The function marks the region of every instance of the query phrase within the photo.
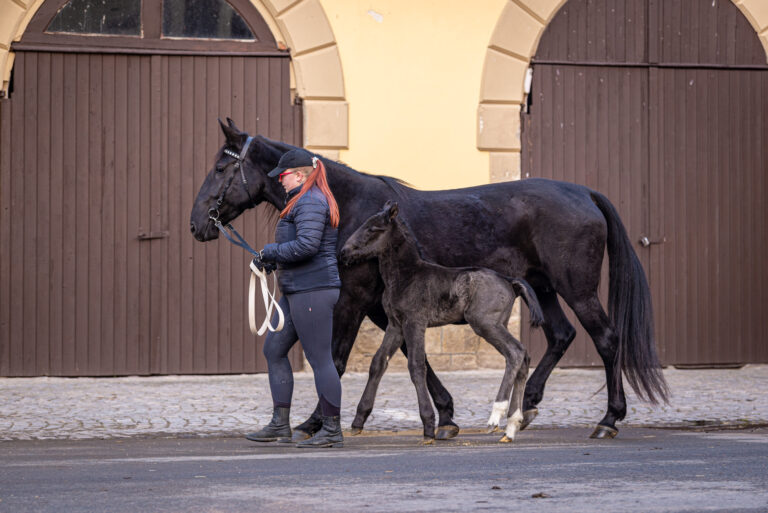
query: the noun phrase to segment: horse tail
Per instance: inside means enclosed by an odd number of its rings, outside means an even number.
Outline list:
[[[530,314],[530,325],[534,327],[540,327],[544,322],[544,316],[534,290],[526,280],[519,278],[508,278],[508,279],[517,295],[521,297],[528,307]]]
[[[662,372],[655,345],[653,315],[650,297],[650,291],[643,268],[631,244],[624,226],[615,208],[605,196],[595,191],[591,191],[591,198],[606,219],[608,231],[607,236],[607,247],[609,259],[609,315],[618,336],[618,349],[616,355],[616,368],[613,385],[618,390],[622,370],[630,384],[640,398],[655,404],[661,401],[668,402],[668,388]]]

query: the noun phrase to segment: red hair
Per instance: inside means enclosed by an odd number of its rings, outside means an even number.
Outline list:
[[[297,202],[312,186],[317,185],[326,198],[330,212],[330,220],[332,228],[337,228],[340,219],[338,206],[328,184],[325,167],[322,161],[318,157],[317,162],[317,166],[309,175],[298,194],[289,201],[284,209],[280,214],[280,218],[285,217],[290,212]]]

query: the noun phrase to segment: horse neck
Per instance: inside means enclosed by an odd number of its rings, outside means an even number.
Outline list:
[[[404,278],[418,272],[419,268],[425,265],[425,261],[421,256],[413,236],[406,232],[407,229],[398,218],[397,220],[385,250],[379,258],[379,266],[380,272],[386,283],[406,283],[406,281],[396,279],[400,277]]]
[[[372,205],[377,208],[391,197],[392,191],[383,181],[376,177],[359,173],[342,165],[325,160],[329,186],[340,208],[340,215],[344,218],[345,214],[351,214],[350,209],[342,207],[357,203]]]
[[[280,158],[285,152],[295,148],[295,147],[283,142],[271,140],[257,135],[259,146],[259,153],[253,159],[259,161],[261,165],[267,172],[277,166]],[[286,202],[285,192],[278,180],[268,178],[263,192],[264,200],[273,206],[280,212],[285,208]]]

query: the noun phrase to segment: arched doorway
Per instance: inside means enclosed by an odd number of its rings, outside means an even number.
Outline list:
[[[4,207],[0,248],[0,325],[0,375],[103,375],[248,372],[265,370],[260,344],[248,331],[245,310],[247,256],[225,244],[198,244],[188,233],[188,214],[195,194],[222,140],[216,118],[230,116],[251,132],[301,145],[301,108],[290,101],[289,53],[279,48],[258,11],[246,0],[124,0],[109,2],[51,0],[38,9],[21,41],[11,47],[16,54],[11,95],[0,112],[0,188]],[[263,210],[239,220],[238,227],[255,244],[265,244],[273,230]]]
[[[701,365],[768,361],[768,354],[763,338],[768,326],[763,310],[768,301],[768,280],[766,230],[768,183],[768,99],[768,70],[765,53],[753,28],[731,1],[569,0],[547,26],[532,62],[533,84],[522,118],[522,174],[583,183],[606,194],[618,208],[647,273],[653,295],[657,340],[664,364]],[[581,331],[562,363],[569,365],[593,365],[601,363],[587,336]],[[525,332],[539,351],[545,345],[541,335]]]

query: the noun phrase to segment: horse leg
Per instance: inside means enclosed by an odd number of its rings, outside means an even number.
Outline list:
[[[416,389],[420,415],[424,427],[422,444],[427,445],[434,443],[435,433],[435,416],[428,390],[426,380],[425,326],[420,326],[408,323],[404,328],[403,334],[408,345],[408,367],[411,379]]]
[[[436,437],[439,440],[445,440],[456,437],[460,430],[458,425],[453,422],[454,408],[453,400],[451,395],[443,385],[430,366],[428,359],[426,359],[427,387],[438,413],[438,426]],[[387,326],[387,318],[381,305],[372,309],[368,314],[370,318],[376,325],[385,330]],[[404,341],[400,348],[407,359],[408,355],[407,346]]]
[[[545,318],[545,322],[542,327],[547,340],[547,348],[544,355],[527,382],[523,402],[523,420],[521,426],[521,430],[526,428],[538,414],[537,406],[542,399],[546,382],[552,371],[560,360],[575,337],[576,331],[568,320],[559,304],[557,297],[554,291],[548,288],[534,287]]]
[[[400,328],[391,323],[387,328],[383,341],[381,345],[375,354],[370,365],[369,376],[366,386],[357,407],[356,415],[351,426],[353,435],[359,434],[362,430],[365,423],[372,410],[380,381],[388,365],[388,361],[401,345],[403,340]]]
[[[365,314],[366,309],[375,302],[375,294],[369,291],[364,292],[360,286],[352,290],[342,286],[338,301],[334,309],[333,324],[332,354],[335,366],[340,377],[344,373],[351,349]],[[315,409],[309,418],[293,430],[293,441],[297,442],[309,438],[322,427],[322,416],[320,403],[318,402]]]
[[[592,434],[591,438],[614,438],[618,433],[615,423],[623,419],[626,414],[626,401],[620,369],[617,366],[618,337],[600,303],[596,293],[583,300],[573,302],[572,307],[579,320],[591,337],[604,364],[606,375],[606,386],[608,393],[608,410]]]

